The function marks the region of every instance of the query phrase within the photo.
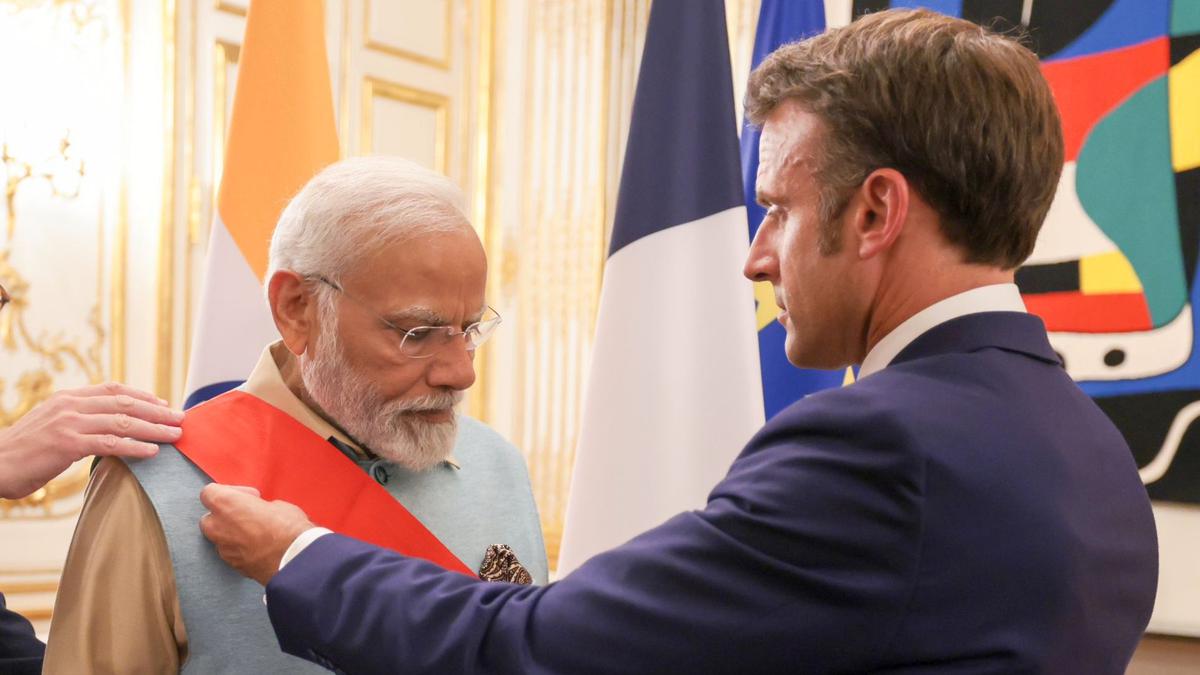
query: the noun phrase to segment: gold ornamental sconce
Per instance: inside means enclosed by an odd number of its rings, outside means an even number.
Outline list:
[[[66,10],[67,15],[77,31],[81,32],[92,24],[100,23],[101,16],[95,0],[0,0],[0,8],[18,12],[24,11],[52,9],[57,10]]]
[[[71,149],[70,132],[66,131],[60,141],[57,153],[37,163],[12,156],[7,140],[0,145],[0,157],[6,170],[5,193],[5,204],[7,220],[7,239],[12,240],[16,223],[15,202],[16,194],[22,185],[31,180],[44,180],[49,184],[52,194],[57,198],[72,199],[78,196],[85,173],[85,166],[83,160],[73,156]]]

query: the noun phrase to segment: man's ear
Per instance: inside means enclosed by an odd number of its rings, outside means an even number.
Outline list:
[[[312,291],[311,286],[303,277],[290,270],[277,270],[268,281],[268,299],[273,318],[287,348],[295,355],[303,354],[312,338],[316,320],[316,298]]]
[[[871,258],[889,249],[904,229],[909,213],[911,187],[904,175],[894,169],[884,168],[871,172],[859,188],[856,195],[858,208],[851,224],[853,237],[861,259]]]

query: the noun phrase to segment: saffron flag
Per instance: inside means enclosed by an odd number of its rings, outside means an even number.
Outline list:
[[[230,124],[224,166],[206,260],[201,302],[186,386],[185,409],[240,385],[256,362],[263,348],[278,336],[263,295],[269,243],[276,221],[289,199],[315,174],[339,157],[323,25],[323,3],[319,0],[253,0],[249,7]]]
[[[597,330],[567,511],[558,572],[564,575],[592,555],[616,545],[680,511],[700,507],[742,447],[764,422],[751,283],[740,274],[748,251],[730,61],[722,0],[656,0],[652,6],[638,81],[597,321]]]
[[[756,313],[765,415],[769,418],[805,395],[824,389],[841,385],[846,377],[845,370],[817,370],[797,369],[788,362],[784,348],[786,331],[777,320],[780,310],[775,302],[770,282],[756,282],[755,287]],[[820,33],[825,27],[825,13],[823,0],[762,0],[751,66],[756,67],[779,46]],[[755,198],[755,181],[758,168],[760,130],[746,122],[743,127],[741,138],[741,161],[749,220],[751,240],[766,213]]]

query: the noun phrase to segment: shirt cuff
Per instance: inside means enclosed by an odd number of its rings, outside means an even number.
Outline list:
[[[279,569],[281,570],[292,560],[313,542],[322,536],[333,533],[332,531],[323,527],[313,527],[299,534],[285,552],[280,561]]]

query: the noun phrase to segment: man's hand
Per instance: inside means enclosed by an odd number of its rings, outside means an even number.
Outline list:
[[[201,503],[210,510],[200,519],[200,528],[204,535],[214,543],[221,558],[243,575],[253,579],[265,586],[278,570],[282,557],[296,537],[314,525],[299,507],[284,501],[267,502],[261,499],[257,490],[249,487],[229,486],[214,483],[205,487],[200,494]]]
[[[13,425],[0,431],[0,497],[13,499],[23,497],[38,489],[76,461],[90,455],[106,456],[149,457],[157,453],[157,443],[172,443],[180,438],[183,413],[169,408],[165,402],[149,393],[118,383],[109,383],[58,392],[23,416]]]

